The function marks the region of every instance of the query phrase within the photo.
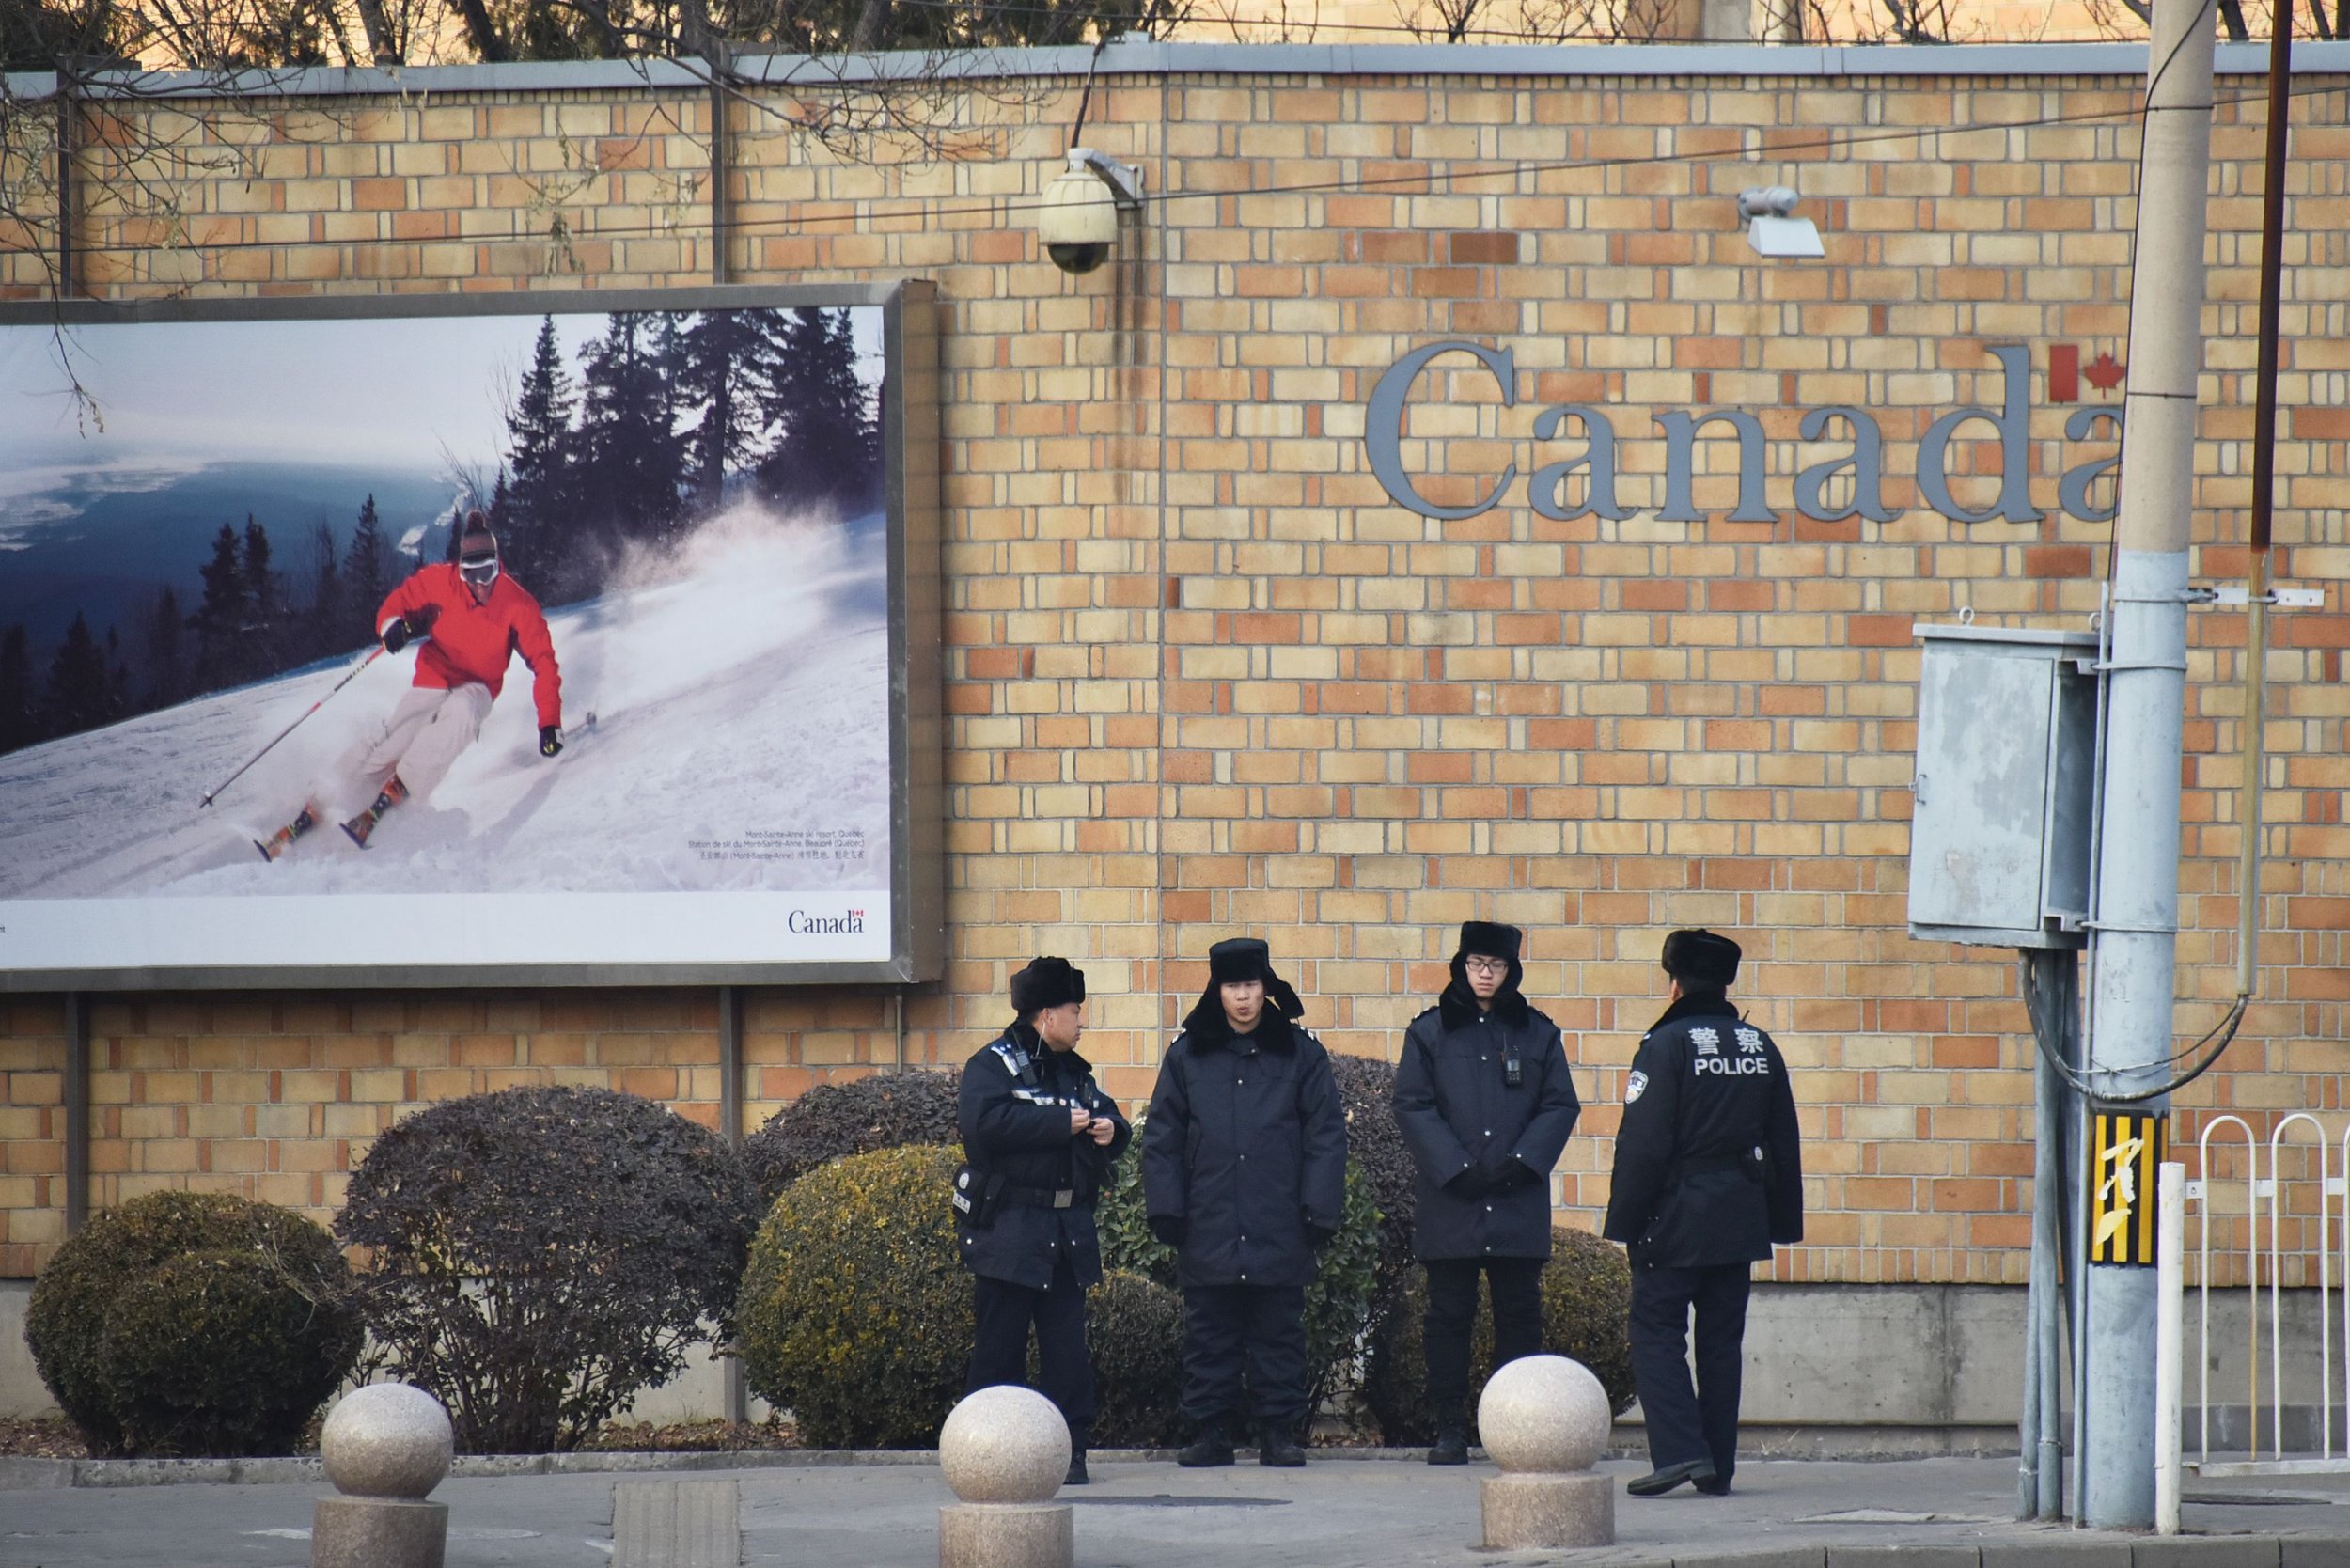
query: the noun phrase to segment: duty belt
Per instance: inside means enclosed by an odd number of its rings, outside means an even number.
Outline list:
[[[1042,1208],[1067,1209],[1078,1206],[1074,1189],[1067,1188],[1058,1189],[1008,1185],[1001,1190],[1000,1197],[1007,1201]]]

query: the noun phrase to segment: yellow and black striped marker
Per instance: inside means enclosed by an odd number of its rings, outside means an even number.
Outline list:
[[[2095,1111],[2092,1118],[2090,1185],[2092,1193],[2089,1261],[2093,1264],[2153,1267],[2156,1261],[2156,1171],[2167,1152],[2167,1118],[2158,1115],[2118,1111]]]

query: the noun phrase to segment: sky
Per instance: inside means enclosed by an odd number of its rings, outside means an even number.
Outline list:
[[[505,407],[531,356],[540,316],[521,314],[435,318],[128,323],[55,330],[39,324],[0,326],[0,533],[14,532],[70,511],[69,496],[155,488],[215,462],[314,460],[436,472],[494,473],[505,440]],[[575,371],[579,349],[603,330],[607,317],[600,311],[553,317],[566,367]],[[878,379],[880,310],[859,309],[852,325],[870,377]],[[61,352],[97,403],[97,424],[80,417]]]

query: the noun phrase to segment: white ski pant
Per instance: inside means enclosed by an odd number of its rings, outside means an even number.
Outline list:
[[[486,686],[469,683],[451,689],[411,687],[375,733],[348,751],[341,771],[362,807],[370,802],[396,774],[412,798],[428,799],[460,756],[478,737],[494,700]]]

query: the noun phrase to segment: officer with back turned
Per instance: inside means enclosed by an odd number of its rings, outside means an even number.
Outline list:
[[[1635,1373],[1653,1469],[1626,1486],[1633,1496],[1659,1496],[1688,1481],[1708,1496],[1728,1493],[1734,1469],[1745,1323],[1752,1262],[1769,1260],[1772,1245],[1802,1239],[1801,1168],[1796,1113],[1785,1062],[1768,1034],[1742,1019],[1726,996],[1742,955],[1736,942],[1705,930],[1671,933],[1662,949],[1669,1005],[1643,1038],[1626,1081],[1605,1235],[1628,1247],[1633,1280],[1630,1329]],[[1685,1357],[1692,1309],[1695,1317],[1695,1389]]]
[[[1130,1127],[1075,1048],[1084,1029],[1084,974],[1059,957],[1039,957],[1011,978],[1012,1025],[967,1061],[960,1083],[959,1125],[966,1157],[953,1191],[961,1257],[974,1275],[975,1340],[966,1390],[1024,1382],[1030,1328],[1035,1328],[1042,1388],[1068,1422],[1073,1448],[1066,1484],[1087,1484],[1087,1450],[1096,1395],[1086,1337],[1085,1291],[1103,1278],[1093,1209],[1108,1171],[1132,1138]]]

